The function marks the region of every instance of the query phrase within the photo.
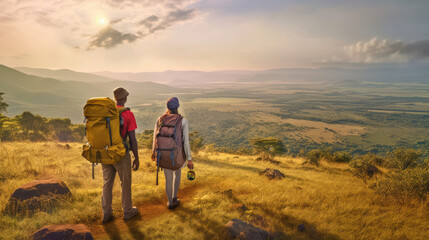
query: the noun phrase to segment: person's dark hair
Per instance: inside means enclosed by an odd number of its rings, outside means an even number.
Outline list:
[[[179,114],[178,111],[178,109],[176,108],[174,109],[168,109],[165,114]]]

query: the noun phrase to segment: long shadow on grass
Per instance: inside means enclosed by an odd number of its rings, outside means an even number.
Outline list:
[[[302,219],[297,218],[284,214],[279,211],[274,211],[270,209],[265,206],[258,204],[253,204],[251,203],[247,205],[253,209],[261,210],[264,213],[262,217],[266,219],[268,215],[272,219],[276,219],[272,223],[273,226],[281,232],[281,234],[275,234],[278,236],[274,236],[274,239],[317,239],[330,239],[335,240],[340,239],[340,237],[323,230],[318,230],[315,225],[308,222]],[[234,196],[232,190],[228,190],[223,192],[233,203],[240,204],[244,205],[241,200]],[[291,234],[287,234],[280,230],[282,230],[289,229],[295,232]],[[298,229],[300,225],[305,227],[301,228],[302,232],[299,232]]]
[[[308,171],[320,172],[327,173],[335,175],[347,175],[348,172],[349,174],[349,170],[345,169],[339,169],[334,167],[322,166],[317,167],[315,166],[302,166],[297,169]]]
[[[261,170],[261,169],[253,167],[247,166],[237,165],[229,163],[212,160],[205,159],[201,158],[203,159],[198,159],[198,163],[200,163],[212,166],[221,168],[234,169],[238,169],[255,172],[260,172]]]
[[[230,169],[239,169],[253,172],[258,173],[262,171],[261,169],[255,167],[238,165],[233,164],[229,163],[221,162],[212,160],[204,159],[198,159],[198,163],[200,163],[216,167]],[[286,174],[284,174],[286,178],[288,178],[296,180],[302,180],[302,178]]]
[[[121,233],[119,229],[116,225],[115,222],[111,222],[102,226],[104,227],[106,233],[109,235],[110,239],[117,240],[123,239],[121,237]]]
[[[139,226],[137,222],[135,221],[140,220],[142,219],[140,218],[138,219],[137,219],[125,222],[133,238],[133,239],[137,240],[141,240],[145,239],[145,237],[143,233],[139,228]]]
[[[276,219],[275,227],[279,227],[280,224],[282,229],[290,229],[297,232],[296,233],[288,234],[283,233],[281,239],[299,239],[303,237],[303,235],[308,237],[310,239],[334,239],[332,240],[342,239],[338,235],[332,234],[324,230],[318,230],[316,226],[302,219],[296,218],[278,211],[274,211],[264,206],[257,204],[250,204],[254,209],[258,209],[263,211],[265,216],[269,216],[273,219]],[[301,233],[297,231],[297,230],[300,226],[304,226]]]
[[[174,210],[174,214],[180,218],[182,222],[188,223],[190,227],[195,229],[199,233],[203,234],[203,239],[224,239],[224,224],[213,220],[204,215],[200,210],[196,209],[185,208],[181,206]]]

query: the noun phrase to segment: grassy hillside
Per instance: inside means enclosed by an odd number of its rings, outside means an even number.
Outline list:
[[[303,160],[298,158],[278,158],[280,165],[253,160],[256,156],[242,156],[204,153],[195,160],[196,181],[187,181],[183,172],[181,188],[179,195],[183,204],[174,211],[167,211],[165,207],[166,199],[164,195],[164,178],[162,172],[160,186],[155,186],[155,168],[146,151],[141,150],[141,169],[133,173],[133,202],[139,209],[141,216],[128,222],[122,220],[119,179],[115,182],[113,208],[117,220],[105,226],[101,225],[101,208],[100,203],[102,183],[101,166],[96,167],[95,180],[90,179],[91,171],[90,164],[80,156],[80,144],[71,144],[71,150],[58,143],[1,143],[0,148],[0,208],[4,208],[8,198],[14,189],[34,179],[54,178],[63,179],[73,192],[73,200],[64,203],[49,213],[40,212],[33,216],[14,218],[4,214],[0,215],[0,239],[18,239],[27,238],[37,229],[48,224],[82,223],[87,224],[97,239],[222,239],[223,225],[232,218],[239,218],[276,233],[277,239],[425,239],[429,232],[429,212],[428,203],[411,205],[399,205],[380,200],[378,196],[361,181],[352,175],[345,164],[322,163],[320,167],[302,165]],[[268,180],[257,173],[268,167],[278,169],[287,176],[282,180]],[[305,224],[306,229],[303,233],[297,230],[299,224]],[[249,210],[241,210],[243,205]]]
[[[67,117],[71,119],[75,122],[80,122],[83,120],[82,113],[82,109],[87,99],[94,97],[104,96],[113,97],[113,89],[119,86],[127,88],[134,97],[130,102],[146,102],[150,99],[154,99],[159,94],[164,94],[172,92],[180,92],[181,90],[168,86],[151,82],[137,82],[112,80],[107,82],[99,83],[80,82],[78,77],[73,81],[62,81],[52,78],[48,78],[25,74],[21,72],[0,64],[0,90],[5,93],[5,101],[10,105],[8,115],[12,115],[20,114],[24,111],[31,111],[38,114],[49,117]]]

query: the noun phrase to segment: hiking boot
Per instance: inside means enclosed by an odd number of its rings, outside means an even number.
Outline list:
[[[171,210],[175,208],[175,205],[173,204],[170,205],[167,201],[167,208]]]
[[[180,200],[176,198],[173,198],[173,202],[170,206],[170,203],[167,203],[167,208],[171,210],[174,209],[180,205]]]
[[[105,224],[113,220],[114,218],[112,213],[108,214],[105,214],[103,215],[102,224]]]
[[[127,220],[128,220],[135,216],[139,213],[137,207],[132,207],[131,211],[126,213],[124,213],[124,218],[122,219]]]
[[[177,198],[173,198],[173,206],[174,204],[176,208],[177,207],[180,205],[180,200]]]

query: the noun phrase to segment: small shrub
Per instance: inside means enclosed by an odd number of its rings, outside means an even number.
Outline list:
[[[189,133],[189,138],[190,146],[191,150],[194,155],[198,155],[199,151],[204,147],[204,139],[200,134],[198,131],[194,131]]]
[[[344,151],[339,151],[341,152],[335,152],[329,159],[329,161],[336,162],[344,163],[349,162],[351,161],[352,157],[349,153]]]
[[[376,188],[376,192],[383,197],[389,197],[393,198],[396,202],[401,203],[409,202],[413,200],[424,201],[427,199],[429,191],[429,168],[424,168],[418,167],[416,168],[408,169],[394,172],[387,175],[385,179],[381,180]]]
[[[389,153],[389,167],[399,170],[404,170],[408,168],[413,168],[423,163],[423,161],[421,161],[421,152],[413,149],[398,148],[392,152]]]
[[[139,135],[138,144],[139,146],[143,148],[151,150],[153,146],[153,140],[154,130],[145,130]]]
[[[379,164],[384,162],[384,160],[373,153],[369,153],[364,155],[363,155],[356,158],[352,161],[349,164],[352,169],[353,174],[364,181],[365,183],[369,180],[376,175],[381,174],[381,171],[376,167],[382,164]]]
[[[320,162],[322,159],[327,160],[329,161],[332,157],[331,149],[327,148],[329,149],[314,149],[307,153],[306,156],[307,161],[305,162],[309,162],[311,164],[318,166]]]

